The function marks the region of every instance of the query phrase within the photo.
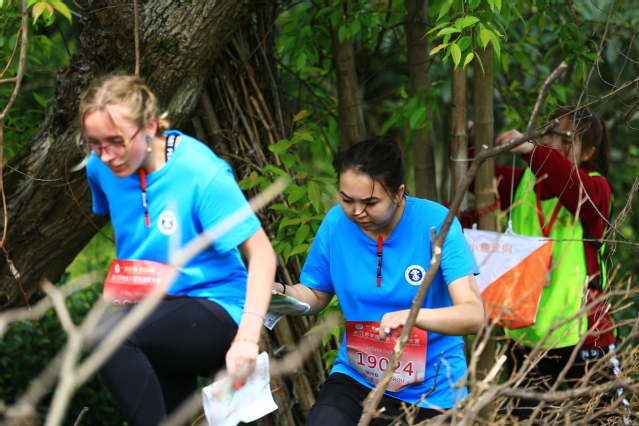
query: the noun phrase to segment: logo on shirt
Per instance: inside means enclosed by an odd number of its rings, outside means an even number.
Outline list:
[[[417,286],[421,284],[425,276],[425,269],[418,265],[411,265],[406,269],[405,274],[406,279],[409,284]]]
[[[169,210],[165,210],[160,214],[158,222],[158,228],[160,232],[166,235],[171,235],[176,231],[177,227],[177,221],[176,216],[173,212]]]

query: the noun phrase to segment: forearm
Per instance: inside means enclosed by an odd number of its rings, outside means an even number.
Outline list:
[[[301,302],[306,303],[311,307],[304,315],[314,315],[322,311],[330,301],[333,293],[321,292],[313,290],[301,283],[294,285],[286,286],[285,290],[284,292],[283,284],[275,282],[274,289]]]
[[[271,284],[274,280],[276,267],[276,259],[270,245],[251,254],[249,261],[246,297],[244,311],[237,334],[237,339],[245,339],[257,342],[259,341],[263,320],[260,316],[264,316],[269,306],[271,295]]]
[[[433,309],[421,309],[418,315],[415,325],[416,327],[427,331],[445,335],[457,336],[473,334],[477,334],[484,324],[484,316],[483,307],[475,304],[467,303],[464,303],[448,307]]]

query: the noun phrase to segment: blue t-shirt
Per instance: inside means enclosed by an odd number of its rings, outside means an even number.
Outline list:
[[[97,214],[110,214],[116,237],[116,251],[118,260],[148,260],[166,264],[170,263],[172,255],[205,230],[209,230],[240,209],[248,207],[248,203],[234,179],[230,166],[199,141],[177,131],[167,131],[181,138],[171,158],[163,167],[147,176],[147,198],[151,224],[146,228],[139,173],[118,179],[96,155],[92,155],[87,165],[87,174],[93,197],[93,211]],[[255,233],[261,225],[258,218],[252,215],[216,240],[181,269],[175,282],[167,290],[168,294],[204,298],[217,302],[239,323],[245,301],[247,272],[237,247]]]
[[[317,233],[301,275],[301,282],[312,289],[336,293],[346,321],[380,321],[385,313],[409,309],[431,260],[430,229],[435,227],[438,233],[449,210],[436,203],[406,196],[406,205],[401,219],[388,240],[383,243],[382,278],[381,286],[377,287],[377,244],[348,219],[339,205],[330,210]],[[431,392],[419,405],[428,408],[450,408],[467,394],[466,387],[456,387],[457,382],[466,375],[466,361],[463,349],[463,339],[459,336],[449,336],[428,332],[425,383],[385,394],[413,404],[426,393]],[[432,309],[453,306],[446,285],[457,279],[478,272],[473,255],[463,235],[459,222],[455,219],[445,240],[440,268],[423,302],[423,307]],[[370,388],[375,386],[354,370],[348,362],[345,340],[340,349],[331,373],[337,372],[349,375],[362,384]],[[430,392],[434,382],[435,390]]]

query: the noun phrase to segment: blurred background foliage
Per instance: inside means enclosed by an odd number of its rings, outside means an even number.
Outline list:
[[[283,92],[291,115],[305,111],[287,142],[275,148],[281,154],[291,153],[290,163],[306,190],[286,208],[299,232],[280,235],[273,245],[288,258],[297,255],[302,262],[322,214],[336,202],[330,187],[334,173],[330,162],[339,145],[337,113],[337,79],[330,30],[336,27],[341,41],[351,39],[355,48],[357,73],[367,134],[390,134],[404,142],[409,190],[414,194],[412,129],[433,129],[437,188],[440,202],[451,199],[449,156],[451,121],[451,70],[455,62],[463,63],[474,47],[464,37],[476,38],[479,22],[464,28],[455,39],[434,31],[428,36],[429,50],[445,43],[428,64],[432,87],[426,88],[424,100],[409,96],[409,85],[406,34],[406,6],[404,0],[350,1],[347,11],[319,1],[283,1],[276,27],[277,57]],[[635,39],[639,21],[639,10],[631,2],[543,0],[500,1],[476,0],[432,0],[426,20],[430,28],[451,26],[456,17],[495,11],[493,46],[500,51],[494,57],[494,103],[495,135],[510,128],[524,129],[543,81],[562,60],[568,62],[569,68],[552,87],[551,95],[543,108],[542,121],[557,105],[584,104],[601,98],[638,76],[639,47]],[[56,7],[52,15],[47,7],[31,24],[25,78],[17,100],[4,122],[4,159],[11,157],[34,133],[55,96],[56,74],[78,50],[81,14],[70,1],[68,15]],[[0,343],[0,400],[10,405],[62,345],[66,339],[53,312],[39,321],[42,333],[34,323],[13,324]],[[592,105],[592,109],[602,116],[610,132],[612,152],[609,179],[615,195],[613,218],[623,209],[639,170],[638,115],[634,108],[638,99],[637,85]],[[124,424],[99,379],[95,379],[76,394],[69,416],[76,416],[85,405],[91,407],[85,424]],[[95,269],[106,271],[114,255],[114,244],[99,233],[68,269],[65,280]],[[639,269],[637,248],[626,244],[611,244],[609,263],[616,276],[612,284],[636,286]],[[19,25],[19,2],[4,0],[0,9],[0,56],[3,68],[13,50]],[[76,322],[80,320],[100,293],[98,285],[70,297],[67,303]],[[638,242],[639,216],[631,213],[618,229],[629,241]],[[614,315],[619,319],[639,317],[639,304],[634,300]],[[8,102],[13,86],[0,84],[0,106]],[[260,185],[263,177],[256,175],[243,181],[246,187]],[[469,105],[473,104],[472,67],[468,67]],[[3,78],[14,77],[17,65],[14,60]],[[510,165],[513,155],[503,154],[496,161]],[[452,44],[461,44],[459,60],[455,60]],[[632,200],[633,210],[639,210],[639,199]],[[624,240],[616,234],[612,239]]]

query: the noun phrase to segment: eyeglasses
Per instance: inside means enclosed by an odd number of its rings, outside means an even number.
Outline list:
[[[124,155],[126,151],[126,143],[122,141],[107,143],[103,145],[96,141],[90,140],[88,142],[88,147],[95,152],[98,157],[102,157],[103,151],[112,156],[120,157]],[[129,139],[129,141],[132,141],[143,127],[139,127],[136,131]],[[86,137],[83,137],[80,142],[80,145],[84,147],[87,146],[87,141]]]

